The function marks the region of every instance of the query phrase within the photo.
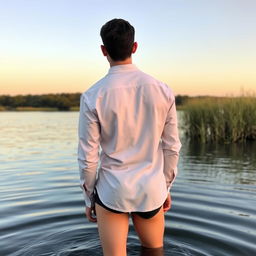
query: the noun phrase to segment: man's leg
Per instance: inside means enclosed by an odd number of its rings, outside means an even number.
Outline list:
[[[104,256],[126,256],[126,245],[129,227],[129,213],[114,213],[105,209],[101,206],[95,202],[95,207],[97,218],[98,230],[103,250]]]
[[[135,229],[138,235],[141,242],[142,248],[142,254],[140,255],[147,255],[147,251],[150,250],[152,255],[164,255],[163,252],[164,227],[165,224],[163,208],[163,206],[156,215],[149,219],[146,219],[141,217],[136,214],[132,213],[132,218]]]

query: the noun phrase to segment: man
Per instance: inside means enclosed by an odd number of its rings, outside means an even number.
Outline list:
[[[137,50],[137,42],[134,42],[134,28],[126,21],[122,19],[112,19],[101,28],[101,35],[103,43],[101,47],[102,53],[107,59],[110,65],[108,74],[82,94],[80,104],[78,157],[80,172],[81,187],[84,195],[86,207],[86,215],[89,221],[97,222],[100,239],[103,248],[104,256],[125,256],[130,212],[135,229],[141,241],[141,255],[153,255],[163,255],[164,217],[164,212],[170,209],[171,205],[170,189],[177,173],[177,167],[179,152],[181,145],[178,134],[175,100],[172,90],[165,84],[142,72],[132,62],[132,56]],[[102,149],[99,155],[99,145]],[[99,159],[101,164],[98,169]]]

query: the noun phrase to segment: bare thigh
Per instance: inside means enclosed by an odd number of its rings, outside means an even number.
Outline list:
[[[164,233],[164,229],[165,221],[164,217],[163,206],[156,215],[149,219],[145,219],[133,213],[131,214],[132,218],[133,224],[141,242],[142,246],[149,248],[158,248],[163,246]]]
[[[103,250],[104,256],[126,256],[126,245],[129,227],[129,213],[114,213],[105,209],[101,206],[99,204],[95,203],[97,218],[98,230]]]

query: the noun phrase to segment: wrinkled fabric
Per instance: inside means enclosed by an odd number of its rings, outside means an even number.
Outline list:
[[[79,137],[78,150],[78,159],[80,174],[80,186],[83,192],[86,206],[91,207],[94,200],[94,188],[96,187],[100,198],[105,205],[112,209],[125,212],[138,211],[150,211],[159,207],[164,203],[177,174],[177,166],[181,145],[178,134],[175,98],[170,87],[138,69],[134,64],[112,66],[106,75],[81,95],[78,133]]]

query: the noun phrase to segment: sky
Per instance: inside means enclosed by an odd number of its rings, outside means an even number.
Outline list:
[[[226,96],[237,96],[243,93],[256,93],[256,0],[160,0],[156,1],[144,0],[131,0],[125,1],[107,0],[0,0],[0,95],[5,94],[14,95],[21,94],[68,93],[85,91],[106,74],[110,66],[100,50],[101,40],[99,33],[101,26],[111,19],[116,18],[122,18],[128,20],[135,28],[135,39],[138,43],[138,50],[133,56],[133,63],[140,69],[169,85],[176,94],[196,96],[201,95]]]

